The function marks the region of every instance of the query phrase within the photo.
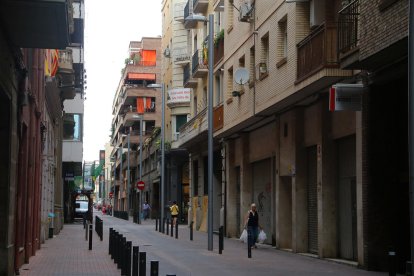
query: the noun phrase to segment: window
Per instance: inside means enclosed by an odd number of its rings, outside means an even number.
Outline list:
[[[229,4],[227,11],[227,32],[230,32],[233,28],[234,12],[234,8],[233,4],[234,0],[230,0],[228,6]]]
[[[196,112],[198,111],[197,108],[198,103],[197,98],[197,96],[194,96],[193,101],[193,112],[194,116],[193,114],[194,118],[198,113]]]
[[[187,115],[185,114],[183,115],[176,115],[176,125],[175,132],[178,133],[180,128],[187,122]]]
[[[250,48],[250,63],[249,68],[250,76],[250,80],[249,84],[250,86],[254,85],[255,79],[255,47],[251,47],[253,48]]]
[[[223,86],[222,78],[222,74],[220,73],[215,76],[215,105],[218,105],[223,101],[222,96],[222,84]]]
[[[269,57],[269,34],[267,33],[266,35],[261,38],[261,52],[259,69],[260,77],[264,77],[268,73]]]
[[[73,141],[81,141],[82,139],[82,125],[81,114],[75,114],[67,113],[64,115],[63,122],[63,138],[64,140]]]
[[[286,15],[283,19],[278,22],[278,37],[277,42],[278,40],[277,47],[277,67],[279,67],[286,63],[288,47],[287,32],[287,18]]]
[[[199,179],[198,172],[198,160],[194,160],[193,163],[193,171],[192,169],[193,177],[193,196],[198,196],[198,177]]]
[[[227,90],[227,96],[228,98],[232,98],[233,86],[233,67],[232,67],[228,69],[228,73]]]

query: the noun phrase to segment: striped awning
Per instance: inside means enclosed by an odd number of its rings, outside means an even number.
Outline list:
[[[156,78],[156,74],[150,73],[128,73],[127,79],[128,78],[130,80],[155,80]]]

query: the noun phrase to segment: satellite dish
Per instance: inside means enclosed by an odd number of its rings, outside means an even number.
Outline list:
[[[239,68],[235,71],[234,76],[234,80],[236,84],[242,85],[246,84],[249,80],[249,70],[245,68]]]

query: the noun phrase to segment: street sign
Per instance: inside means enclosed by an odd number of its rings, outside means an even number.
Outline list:
[[[139,190],[144,190],[145,186],[145,185],[144,181],[138,181],[136,185]]]
[[[114,197],[113,196],[113,192],[110,192],[109,195],[110,198]]]

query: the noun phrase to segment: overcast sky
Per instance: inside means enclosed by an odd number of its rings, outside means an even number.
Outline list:
[[[84,121],[84,161],[99,160],[99,152],[109,140],[112,116],[112,104],[114,95],[121,76],[121,70],[124,66],[124,61],[127,57],[129,42],[135,40],[141,40],[142,36],[161,36],[161,0],[118,0],[114,1],[104,0],[85,0],[86,9],[85,28],[85,65],[87,81]]]

